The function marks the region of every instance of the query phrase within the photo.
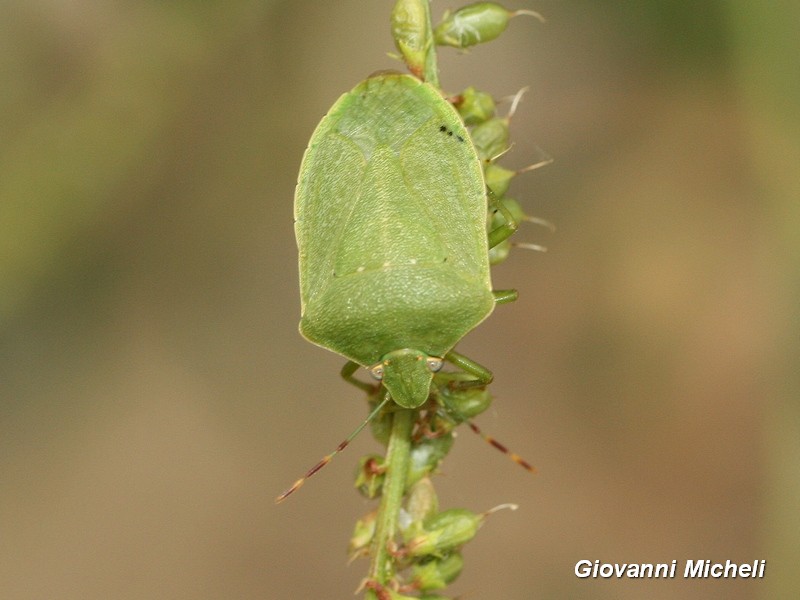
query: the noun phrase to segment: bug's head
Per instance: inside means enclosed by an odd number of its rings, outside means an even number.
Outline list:
[[[428,356],[425,352],[409,349],[402,349],[385,354],[380,362],[370,368],[370,372],[374,378],[381,380],[395,402],[403,408],[416,408],[422,405],[428,397],[433,374],[441,369],[443,362],[441,358]]]

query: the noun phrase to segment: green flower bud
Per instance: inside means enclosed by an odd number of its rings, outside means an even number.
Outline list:
[[[432,483],[429,477],[423,477],[411,487],[407,497],[405,510],[408,516],[408,522],[406,526],[401,528],[404,530],[412,526],[417,527],[421,526],[425,519],[437,513],[438,509],[438,499]]]
[[[428,0],[398,0],[395,5],[391,14],[391,28],[396,47],[400,52],[410,71],[418,77],[422,78],[429,46],[430,36],[428,26]]]
[[[411,485],[418,481],[423,477],[433,472],[450,450],[454,441],[451,433],[435,437],[428,438],[424,437],[412,445],[410,452],[410,459],[409,468],[406,485]]]
[[[483,519],[482,515],[477,515],[465,509],[451,509],[439,513],[425,520],[422,526],[422,531],[416,534],[407,541],[405,549],[409,556],[418,557],[430,555],[443,556],[448,552],[459,547],[474,537]]]
[[[423,591],[444,589],[450,583],[456,579],[463,569],[463,559],[460,553],[454,552],[442,558],[433,558],[414,565],[412,568],[412,585],[418,589]]]
[[[372,454],[361,457],[357,468],[355,486],[361,494],[370,499],[377,497],[381,492],[383,485],[386,470],[385,465],[385,458],[379,455]]]
[[[496,158],[508,150],[509,146],[509,119],[495,117],[476,126],[471,130],[470,134],[480,159],[484,161],[490,161]]]
[[[466,125],[471,126],[484,122],[493,117],[496,109],[494,100],[488,93],[481,92],[470,86],[454,99],[453,103]]]
[[[357,521],[348,546],[348,554],[351,560],[368,553],[376,528],[377,511],[373,511]]]
[[[542,20],[541,16],[534,12],[525,10],[511,11],[496,3],[490,2],[479,2],[461,8],[453,12],[446,12],[442,22],[435,28],[434,35],[436,45],[444,45],[462,49],[496,39],[506,28],[510,19],[518,15],[523,14],[534,16]]]
[[[517,172],[500,166],[495,163],[489,163],[484,166],[484,175],[486,184],[498,198],[502,198],[507,192],[511,181]]]

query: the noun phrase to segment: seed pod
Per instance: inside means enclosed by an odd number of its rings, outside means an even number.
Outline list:
[[[489,2],[479,2],[461,8],[453,12],[446,13],[441,23],[435,28],[434,37],[437,45],[444,45],[462,49],[496,39],[506,28],[510,19],[522,13],[542,19],[538,13],[526,10],[510,11],[497,3]]]
[[[453,438],[451,433],[437,437],[429,438],[423,438],[412,445],[408,475],[407,476],[407,485],[410,485],[418,481],[423,477],[431,473],[436,469],[443,458],[447,455],[453,444]]]
[[[379,455],[372,454],[361,457],[356,472],[356,477],[355,486],[361,494],[370,499],[375,498],[381,493],[385,476],[385,458]]]
[[[438,498],[432,483],[429,477],[423,477],[411,487],[406,502],[405,510],[408,517],[408,522],[403,530],[413,526],[418,527],[428,518],[438,512]]]
[[[395,44],[411,72],[418,77],[422,77],[429,47],[430,36],[428,26],[428,0],[398,0],[395,5],[391,14],[391,29]]]
[[[368,554],[370,545],[375,533],[377,521],[377,511],[373,511],[358,520],[356,524],[348,546],[348,554],[351,561],[359,556]]]
[[[472,126],[486,121],[494,116],[496,108],[494,100],[488,93],[480,92],[471,86],[466,89],[452,101],[467,126]]]
[[[449,509],[425,520],[421,531],[407,541],[405,548],[408,555],[414,557],[418,557],[430,555],[443,556],[450,551],[459,547],[474,537],[483,519],[482,515],[478,515],[465,509]]]
[[[412,585],[418,589],[424,591],[443,589],[450,583],[456,579],[460,574],[463,568],[463,559],[460,553],[453,552],[443,558],[433,558],[414,565],[412,568]]]
[[[489,163],[484,166],[484,175],[486,184],[498,198],[502,198],[507,192],[511,181],[518,173],[500,166],[495,163]]]
[[[486,121],[473,127],[470,134],[480,159],[486,162],[493,160],[508,150],[509,146],[509,121],[508,117],[502,118],[498,117],[494,117]]]

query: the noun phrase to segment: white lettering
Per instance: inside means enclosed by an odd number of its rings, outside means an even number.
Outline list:
[[[576,563],[575,568],[575,575],[580,578],[585,578],[591,576],[592,566],[591,561],[587,560],[581,560]]]
[[[669,563],[606,563],[596,560],[583,559],[575,563],[574,570],[575,576],[579,578],[615,578],[619,579],[626,578],[634,579],[639,578],[675,578],[677,560],[673,560]],[[742,577],[753,578],[763,578],[766,570],[766,559],[755,560],[751,563],[737,563],[727,558],[724,562],[713,563],[708,558],[699,560],[686,560],[683,574],[683,578],[704,578],[725,579]]]
[[[707,561],[703,560],[695,561],[687,560],[684,572],[684,578],[704,577],[703,570],[706,565]]]
[[[731,562],[730,560],[726,560],[723,577],[727,578],[730,577],[736,578],[737,576],[739,565]],[[729,569],[733,572],[729,575]]]
[[[758,574],[754,573],[753,577],[763,578],[766,564],[766,560],[760,560],[762,561],[757,561],[755,562],[760,562],[760,565],[758,569]]]
[[[597,571],[600,576],[604,578],[608,578],[614,575],[614,565],[602,563]]]
[[[674,568],[675,562],[674,560],[671,567],[666,563],[659,563],[655,565],[654,577],[672,577],[671,573]]]

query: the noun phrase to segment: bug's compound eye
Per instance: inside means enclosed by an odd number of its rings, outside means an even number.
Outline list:
[[[443,366],[443,359],[436,357],[427,357],[426,362],[427,366],[430,371],[435,373],[441,370]]]
[[[372,377],[376,380],[380,381],[383,379],[384,371],[384,367],[383,363],[378,363],[368,369]]]

